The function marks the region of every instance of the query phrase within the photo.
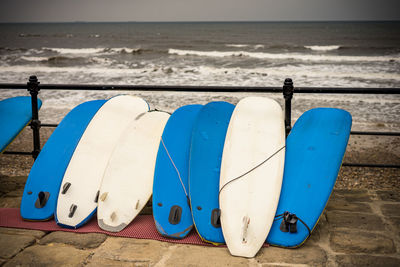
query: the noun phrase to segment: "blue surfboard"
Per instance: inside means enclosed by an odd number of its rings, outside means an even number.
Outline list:
[[[32,119],[31,96],[19,96],[10,98],[0,101],[0,153],[3,152],[6,148],[18,135]],[[42,102],[39,98],[38,101],[38,109],[40,109]]]
[[[286,146],[285,165],[284,174],[280,198],[277,210],[277,216],[267,238],[267,243],[278,246],[287,247],[297,247],[303,244],[313,230],[329,199],[339,172],[350,134],[352,119],[350,113],[344,110],[329,108],[317,108],[305,112],[296,122],[287,139]]]
[[[194,125],[191,142],[190,158],[189,187],[189,192],[193,218],[195,227],[200,237],[207,242],[216,243],[225,243],[219,218],[219,197],[220,168],[225,138],[230,119],[235,106],[226,102],[210,102],[201,109]]]
[[[21,203],[20,212],[23,219],[28,220],[47,220],[53,217],[56,207],[58,195],[63,177],[72,155],[81,137],[87,126],[100,107],[107,101],[105,100],[96,100],[83,103],[72,109],[60,123],[48,140],[39,154],[31,170],[26,182]]]
[[[202,105],[188,105],[179,108],[171,115],[164,129],[157,156],[154,176],[153,189],[153,215],[157,231],[164,236],[179,239],[183,238],[190,232],[193,227],[193,221],[190,209],[188,193],[189,155],[190,151],[191,137],[194,123]]]

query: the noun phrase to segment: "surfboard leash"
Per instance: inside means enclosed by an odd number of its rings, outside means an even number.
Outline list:
[[[171,162],[175,169],[181,184],[185,194],[188,201],[189,206],[190,208],[189,200],[189,196],[187,192],[181,177],[180,173],[173,160],[169,153],[168,149],[167,149],[162,137],[161,138],[161,142]]]
[[[287,211],[284,212],[284,213],[276,215],[274,221],[276,221],[282,219],[282,221],[280,226],[280,230],[283,232],[297,233],[297,221],[299,221],[306,227],[308,231],[308,235],[307,238],[311,235],[311,231],[308,225],[300,218],[295,214]]]
[[[162,112],[166,113],[170,115],[172,115],[172,113],[167,111],[156,109],[158,108],[154,108],[154,109],[147,111],[150,112]]]
[[[224,184],[219,191],[218,197],[218,201],[220,199],[220,195],[222,191],[225,187],[227,185],[233,182],[234,181],[239,179],[250,173],[264,164],[276,155],[286,147],[285,145],[284,145],[270,156],[266,159],[248,171],[237,177]]]

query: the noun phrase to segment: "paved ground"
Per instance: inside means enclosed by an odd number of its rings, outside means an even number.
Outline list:
[[[111,237],[101,234],[78,234],[63,232],[47,232],[0,228],[0,266],[146,266],[400,266],[400,169],[388,169],[343,167],[339,175],[334,192],[312,236],[300,249],[287,249],[272,247],[261,249],[255,258],[247,259],[231,256],[226,248],[179,245],[156,241]],[[0,208],[8,207],[13,208],[19,207],[26,178],[33,163],[32,157],[26,156],[0,155]],[[400,164],[400,143],[398,138],[351,136],[344,161]],[[9,147],[9,151],[30,151],[32,146],[31,130],[27,129]],[[51,129],[42,128],[42,145],[51,133]],[[152,211],[147,209],[147,213]]]
[[[231,256],[226,248],[206,247],[191,245],[180,245],[157,241],[112,237],[101,234],[79,234],[63,232],[49,232],[4,228],[0,228],[0,265],[7,266],[124,266],[400,266],[400,193],[399,189],[387,190],[356,190],[336,189],[333,194],[319,223],[309,240],[299,249],[287,249],[274,247],[262,248],[254,259],[248,259]],[[0,207],[18,207],[21,197],[26,177],[11,177],[1,176],[0,181]]]

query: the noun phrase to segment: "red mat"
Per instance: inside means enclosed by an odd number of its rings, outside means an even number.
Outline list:
[[[46,231],[62,231],[80,233],[100,233],[115,236],[132,238],[157,240],[174,243],[189,244],[208,246],[212,246],[212,245],[201,240],[195,231],[192,231],[186,238],[178,240],[164,237],[159,234],[156,229],[152,215],[139,215],[134,221],[121,231],[117,233],[108,232],[101,229],[97,224],[97,218],[93,218],[85,225],[77,229],[69,229],[58,226],[54,220],[40,222],[24,221],[20,215],[19,209],[15,208],[0,208],[0,227],[6,227],[28,229]]]
[[[106,234],[110,236],[114,236],[130,238],[147,239],[155,240],[173,243],[198,245],[207,246],[213,246],[212,244],[202,241],[195,230],[192,230],[186,238],[177,240],[164,237],[159,234],[156,229],[152,215],[140,215],[136,217],[134,221],[121,231],[117,233],[108,232],[99,228],[96,217],[92,218],[87,224],[77,229],[73,229],[63,228],[57,225],[54,220],[40,222],[26,221],[23,220],[20,215],[19,209],[15,208],[0,208],[0,227],[6,227],[46,231],[60,231],[80,233],[99,233]],[[264,244],[265,248],[269,244]]]

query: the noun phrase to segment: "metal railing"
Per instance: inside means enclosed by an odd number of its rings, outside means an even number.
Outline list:
[[[285,79],[284,84],[282,88],[274,87],[252,87],[230,86],[176,86],[144,85],[109,85],[65,84],[40,84],[36,76],[30,76],[29,80],[26,84],[6,83],[0,83],[0,89],[27,89],[31,95],[32,103],[32,119],[30,126],[33,132],[33,152],[13,151],[5,151],[4,154],[31,155],[36,159],[40,151],[40,127],[57,127],[57,124],[41,124],[38,113],[37,98],[40,90],[95,90],[106,91],[110,90],[129,91],[160,91],[164,92],[168,91],[183,92],[203,92],[226,93],[230,92],[245,93],[282,93],[285,101],[285,125],[286,135],[288,135],[291,129],[291,103],[294,93],[299,94],[305,93],[322,94],[400,94],[400,88],[356,88],[334,87],[325,87],[321,88],[311,87],[294,87],[292,79],[289,78]],[[400,165],[392,164],[349,163],[344,162],[342,166],[359,167],[396,168],[400,168]],[[356,131],[351,131],[351,135],[366,135],[387,136],[400,137],[400,132],[378,132]]]

